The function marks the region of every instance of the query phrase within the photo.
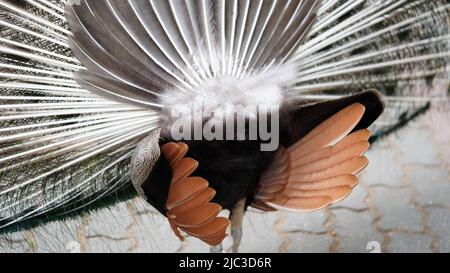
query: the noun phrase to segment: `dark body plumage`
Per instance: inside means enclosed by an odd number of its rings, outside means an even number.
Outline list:
[[[199,167],[193,175],[202,177],[209,181],[211,187],[217,191],[214,201],[226,209],[232,209],[237,202],[244,197],[252,196],[259,180],[261,175],[271,162],[275,152],[262,152],[260,147],[261,141],[188,141],[189,150],[188,156],[193,158],[200,162]]]
[[[233,140],[229,141],[223,140],[196,140],[183,141],[190,147],[187,156],[199,161],[199,166],[193,175],[205,178],[217,193],[213,200],[225,209],[232,209],[238,201],[245,197],[249,206],[252,202],[261,176],[271,163],[276,151],[266,152],[261,151],[261,140],[253,141],[246,140],[242,141]],[[379,116],[383,112],[384,106],[380,95],[374,91],[368,91],[352,96],[321,103],[308,103],[297,101],[284,104],[280,112],[280,145],[288,147],[303,137],[319,124],[346,107],[354,103],[358,102],[365,106],[366,112],[354,131],[370,126]],[[166,185],[166,191],[170,182],[170,176],[162,173],[159,163],[153,170],[152,174],[143,186],[144,190],[149,184]],[[158,207],[165,202],[164,198],[167,198],[167,194],[161,194],[161,188],[158,188],[158,193],[145,192],[153,197],[149,199],[160,199],[157,204],[150,202]],[[175,140],[166,138],[161,141],[161,145]],[[171,170],[166,167],[164,173]]]

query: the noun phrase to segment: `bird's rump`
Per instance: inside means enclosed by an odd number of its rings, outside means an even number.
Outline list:
[[[169,140],[162,141],[161,150],[172,170],[169,175],[154,175],[161,172],[160,165],[155,165],[152,173],[142,186],[150,203],[167,216],[172,227],[179,238],[183,238],[179,230],[189,233],[186,228],[205,225],[201,230],[213,234],[217,233],[205,227],[210,225],[216,227],[216,217],[220,209],[232,210],[241,199],[247,200],[247,204],[266,211],[277,209],[305,212],[322,208],[345,198],[357,184],[356,174],[362,170],[368,163],[363,155],[368,149],[370,132],[366,129],[382,113],[383,104],[379,95],[372,90],[357,95],[323,103],[299,106],[301,110],[294,108],[291,114],[283,117],[292,119],[285,122],[288,126],[292,125],[293,117],[300,121],[304,120],[302,131],[293,133],[286,128],[282,131],[291,133],[290,138],[301,136],[286,148],[282,146],[275,152],[260,151],[259,141],[211,141],[203,140],[174,143]],[[213,246],[221,240],[212,241],[196,236]],[[325,114],[313,117],[305,114],[315,111]],[[160,194],[161,188],[165,188],[168,194]],[[191,214],[196,209],[198,213],[194,218]],[[173,177],[163,181],[161,177]],[[225,233],[216,231],[223,235],[222,239]]]

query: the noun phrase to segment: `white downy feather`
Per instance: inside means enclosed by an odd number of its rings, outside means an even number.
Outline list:
[[[241,78],[229,75],[217,76],[206,81],[200,86],[190,92],[186,93],[181,92],[175,89],[165,91],[160,101],[163,106],[165,115],[169,115],[175,114],[183,120],[187,124],[193,121],[207,113],[232,109],[243,109],[246,111],[253,111],[248,113],[237,113],[243,115],[254,116],[258,113],[254,112],[259,106],[279,108],[284,100],[283,94],[288,90],[294,86],[297,72],[294,64],[287,63],[262,71],[254,71]],[[172,125],[170,116],[164,118],[170,123],[161,125],[168,128]],[[231,111],[226,113],[234,115]]]

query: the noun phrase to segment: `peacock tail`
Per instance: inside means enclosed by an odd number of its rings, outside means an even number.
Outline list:
[[[283,89],[282,97],[309,101],[321,101],[376,88],[386,96],[388,114],[375,126],[376,132],[385,132],[409,116],[426,107],[448,103],[448,94],[433,93],[417,86],[424,82],[430,83],[436,78],[446,78],[450,51],[449,47],[450,3],[444,0],[322,0],[269,0],[142,1],[138,0],[71,1],[51,0],[0,0],[0,229],[29,220],[72,213],[119,192],[130,185],[130,158],[137,144],[161,125],[161,111],[168,107],[176,108],[179,102],[200,96],[220,101],[233,97],[238,92],[248,96],[243,100],[255,100],[271,96],[256,96],[245,91],[262,84],[291,87]]]

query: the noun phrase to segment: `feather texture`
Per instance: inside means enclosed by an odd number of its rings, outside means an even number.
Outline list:
[[[74,57],[67,41],[68,30],[63,8],[63,3],[47,1],[0,1],[0,8],[0,159],[0,227],[69,207],[76,202],[86,205],[118,190],[129,183],[129,159],[138,140],[150,133],[157,126],[158,116],[156,112],[145,108],[117,102],[96,95],[79,86],[72,76],[75,71],[82,69],[79,61]]]
[[[172,168],[173,174],[166,204],[168,218],[172,228],[176,235],[182,240],[184,239],[179,230],[181,230],[192,236],[196,237],[208,244],[212,246],[218,245],[225,238],[229,220],[218,215],[223,208],[218,204],[210,202],[216,194],[215,190],[209,187],[208,181],[200,177],[190,176],[198,166],[198,162],[190,158],[184,158],[188,150],[186,143],[175,143],[171,142],[163,145],[162,150],[165,157],[169,162]]]
[[[287,149],[280,147],[271,166],[265,171],[261,178],[255,200],[258,208],[262,204],[269,208],[293,211],[312,211],[337,202],[348,196],[357,182],[355,175],[361,171],[369,162],[363,155],[369,147],[365,128],[348,135],[360,122],[364,115],[365,107],[358,102],[345,108],[318,125],[299,141]]]

